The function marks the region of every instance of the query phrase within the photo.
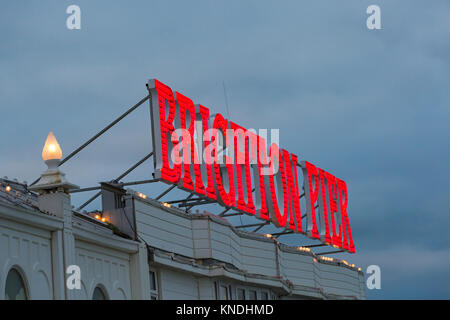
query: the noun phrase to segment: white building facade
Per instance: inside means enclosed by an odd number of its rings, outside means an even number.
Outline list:
[[[34,186],[32,192],[26,185],[6,179],[0,179],[0,299],[174,299],[185,300],[208,299],[247,299],[252,300],[289,299],[365,299],[364,276],[360,269],[341,260],[317,256],[308,249],[283,245],[274,238],[261,234],[241,231],[232,226],[226,219],[206,212],[199,214],[187,213],[168,204],[144,197],[133,191],[102,184],[102,211],[89,214],[74,211],[70,201],[70,184]],[[66,282],[71,273],[65,273],[70,266],[78,266],[80,271],[80,289],[69,289]]]

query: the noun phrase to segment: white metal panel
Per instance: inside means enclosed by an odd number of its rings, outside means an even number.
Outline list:
[[[196,300],[199,298],[198,283],[197,279],[193,276],[187,273],[166,269],[160,271],[161,287],[161,297],[166,300],[174,300],[178,299],[187,300]]]
[[[77,299],[92,299],[92,295],[95,287],[100,286],[106,293],[109,299],[119,300],[131,298],[130,275],[130,260],[129,255],[113,250],[81,241],[76,241],[76,262],[81,270],[81,277],[82,289],[76,292]]]
[[[174,214],[168,212],[155,206],[139,201],[135,201],[137,229],[138,233],[149,245],[183,255],[193,257],[194,255],[191,219]]]
[[[357,297],[361,297],[361,292],[365,289],[361,284],[362,280],[356,270],[336,265],[331,265],[314,261],[314,257],[287,246],[281,246],[274,241],[261,236],[244,233],[237,231],[227,224],[217,220],[213,217],[189,215],[171,210],[166,210],[152,204],[141,201],[136,202],[138,232],[150,245],[160,249],[196,259],[205,258],[212,258],[219,261],[231,264],[249,276],[256,275],[276,279],[279,275],[283,281],[289,280],[294,286],[304,288],[293,290],[300,295],[321,298],[326,297],[321,293]],[[170,298],[190,299],[195,295],[191,292],[187,294],[182,287],[176,288],[174,284],[193,286],[193,280],[186,279],[186,273],[178,270],[179,276],[177,281],[167,276],[175,271],[171,271],[163,276],[162,280],[167,279],[168,283],[163,293]],[[193,287],[202,288],[207,282],[203,281],[201,287],[198,283]],[[198,273],[208,274],[207,268]]]
[[[21,232],[17,230],[18,224],[8,220],[0,220],[0,299],[5,299],[5,283],[7,274],[12,267],[16,268],[22,275],[26,284],[30,299],[39,299],[44,300],[53,298],[53,289],[52,270],[50,232],[37,228],[26,225],[20,225]]]
[[[313,256],[308,256],[298,253],[284,252],[280,250],[279,254],[280,266],[280,272],[284,277],[288,279],[296,285],[300,285],[312,287],[315,287],[315,269],[313,260]]]

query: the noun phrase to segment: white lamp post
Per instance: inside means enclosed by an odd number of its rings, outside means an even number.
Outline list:
[[[42,173],[39,182],[29,188],[29,189],[33,191],[37,191],[42,194],[53,191],[57,191],[67,193],[72,189],[78,189],[78,186],[70,183],[66,180],[64,173],[59,170],[58,166],[61,160],[62,156],[62,151],[58,142],[52,132],[50,132],[46,140],[42,153],[42,157],[47,165],[48,169]]]

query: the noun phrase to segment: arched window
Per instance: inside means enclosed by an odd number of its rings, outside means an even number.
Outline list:
[[[104,292],[101,288],[97,286],[94,290],[92,300],[107,300],[107,298]]]
[[[5,300],[28,300],[28,295],[27,290],[23,279],[21,275],[17,270],[13,268],[9,272],[7,276],[5,288]]]

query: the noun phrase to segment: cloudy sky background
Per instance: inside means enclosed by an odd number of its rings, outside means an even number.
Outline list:
[[[449,198],[450,48],[450,3],[446,1],[243,1],[60,1],[3,1],[0,13],[0,175],[31,182],[46,168],[39,155],[49,130],[54,132],[66,155],[147,94],[145,84],[148,78],[157,78],[184,94],[248,128],[281,128],[281,146],[346,180],[349,188],[351,222],[357,253],[337,256],[364,268],[375,263],[382,269],[382,290],[367,290],[368,298],[381,299],[402,298],[450,298],[450,202]],[[151,150],[148,107],[142,107],[62,168],[71,181],[84,187],[116,177]],[[382,30],[371,31],[366,28],[366,9],[371,3],[381,6]],[[66,29],[66,7],[71,4],[80,5],[82,12],[82,30]],[[129,180],[150,178],[152,169],[150,161],[130,176]],[[151,195],[162,191],[163,185],[135,188]],[[226,112],[223,81],[227,89],[230,113]],[[88,195],[76,195],[72,201],[80,205]],[[98,207],[97,202],[87,209]]]

